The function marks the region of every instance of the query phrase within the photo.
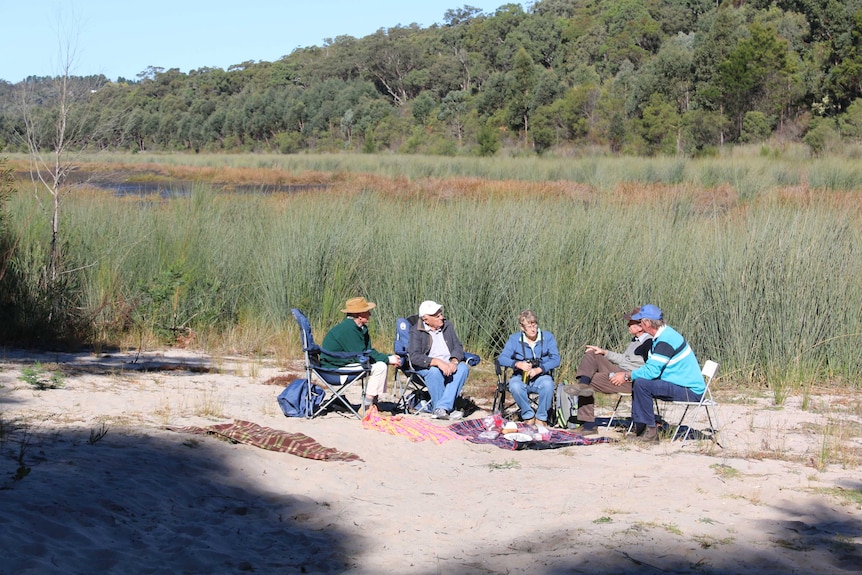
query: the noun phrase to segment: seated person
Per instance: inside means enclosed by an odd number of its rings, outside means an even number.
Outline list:
[[[334,352],[357,353],[366,353],[372,361],[370,374],[366,386],[366,392],[361,405],[366,408],[378,402],[379,396],[385,393],[388,365],[400,366],[401,358],[397,355],[387,355],[373,349],[367,325],[370,319],[372,309],[376,307],[376,303],[366,301],[364,297],[355,297],[347,300],[345,307],[341,312],[347,314],[344,320],[331,328],[324,338],[321,344],[322,349]],[[320,358],[321,366],[330,368],[361,367],[352,359],[338,358],[322,353]],[[348,376],[340,376],[345,382]]]
[[[407,318],[410,328],[408,348],[408,358],[412,367],[423,379],[431,396],[432,408],[432,419],[459,419],[463,417],[463,412],[454,409],[455,400],[459,397],[469,373],[469,367],[465,360],[465,352],[452,324],[445,319],[441,305],[428,299],[420,304],[418,314]]]
[[[630,372],[619,373],[614,376],[612,383],[624,381],[633,382],[632,415],[638,440],[646,442],[659,442],[659,438],[654,409],[655,398],[665,401],[700,401],[705,390],[705,383],[699,363],[691,347],[682,335],[666,323],[661,309],[651,304],[645,304],[631,319],[640,321],[645,332],[651,336],[651,347],[646,364]]]
[[[623,353],[608,350],[592,345],[586,346],[586,352],[581,361],[576,372],[578,386],[566,386],[565,390],[569,395],[578,397],[578,406],[577,419],[582,424],[581,433],[585,435],[593,435],[597,433],[594,412],[594,391],[610,394],[619,393],[632,393],[632,383],[623,379],[613,382],[610,378],[611,374],[628,372],[644,365],[650,350],[651,336],[645,332],[639,320],[631,319],[640,311],[639,307],[622,316],[627,322],[631,341]]]
[[[560,366],[560,356],[554,336],[550,333],[539,329],[536,316],[531,310],[525,310],[519,314],[518,319],[521,331],[510,336],[498,358],[499,365],[513,369],[513,374],[508,383],[509,390],[519,407],[522,420],[527,424],[549,426],[549,411],[553,400],[555,386],[550,372]],[[528,393],[538,393],[538,405],[535,412],[528,398]]]

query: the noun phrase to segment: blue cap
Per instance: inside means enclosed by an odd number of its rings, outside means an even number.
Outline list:
[[[640,308],[640,311],[632,315],[631,320],[638,320],[645,319],[652,320],[663,320],[663,314],[660,308],[652,304],[646,304]]]

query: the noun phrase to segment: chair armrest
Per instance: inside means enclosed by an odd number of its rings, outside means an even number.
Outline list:
[[[330,351],[315,345],[317,352],[325,354],[331,357],[343,359],[353,359],[357,363],[361,364],[366,369],[370,369],[371,359],[368,350],[361,352],[350,352]]]
[[[471,366],[475,366],[479,364],[481,360],[480,356],[470,353],[465,353],[465,360],[467,364]]]

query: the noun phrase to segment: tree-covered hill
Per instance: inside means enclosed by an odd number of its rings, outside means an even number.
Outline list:
[[[467,5],[446,11],[443,25],[386,27],[362,38],[341,35],[320,46],[301,48],[274,62],[245,62],[226,69],[202,68],[185,74],[176,69],[149,68],[133,81],[101,77],[67,78],[75,87],[68,111],[80,148],[119,150],[241,151],[262,150],[292,153],[308,150],[492,155],[502,147],[540,153],[551,148],[596,147],[632,154],[703,153],[728,143],[761,141],[770,137],[806,141],[816,152],[840,138],[854,140],[862,134],[862,0],[728,0],[719,5],[713,0],[538,0],[526,10],[518,4],[505,4],[489,14]],[[0,151],[26,151],[25,134],[56,117],[56,84],[65,78],[31,77],[16,85],[0,81]]]

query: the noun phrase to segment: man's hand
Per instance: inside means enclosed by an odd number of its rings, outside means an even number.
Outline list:
[[[430,365],[433,367],[437,367],[442,372],[445,377],[447,377],[455,373],[457,369],[457,364],[452,361],[445,361],[441,359],[433,358]]]
[[[626,372],[616,372],[613,377],[609,379],[610,383],[616,386],[621,386],[626,380]]]
[[[601,348],[597,346],[591,345],[587,345],[586,347],[586,351],[588,352],[592,351],[594,353],[598,355],[605,355],[607,350]]]

